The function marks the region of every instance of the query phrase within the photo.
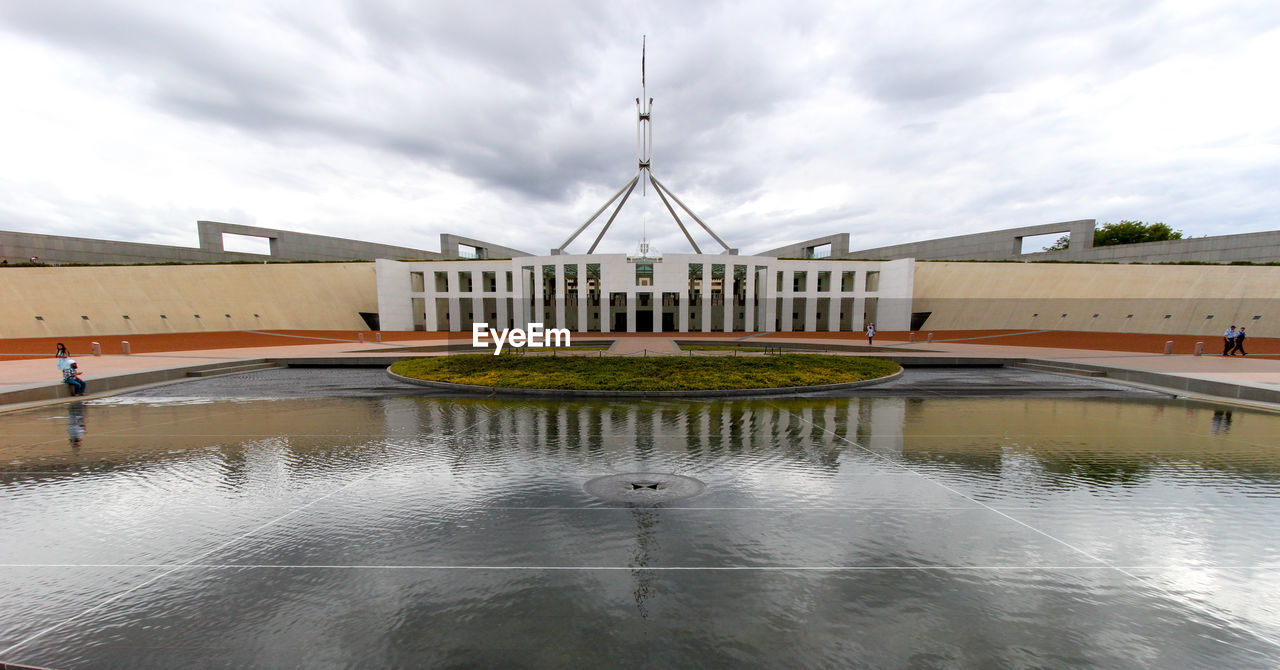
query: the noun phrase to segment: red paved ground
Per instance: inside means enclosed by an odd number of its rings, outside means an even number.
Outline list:
[[[374,341],[373,331],[328,331],[279,330],[257,332],[229,331],[186,333],[113,335],[55,338],[20,338],[0,340],[0,354],[29,354],[33,357],[53,356],[58,342],[64,343],[73,356],[90,354],[92,341],[100,342],[104,354],[122,353],[122,341],[129,341],[132,353],[145,353],[250,347],[289,346],[337,340],[356,342],[361,332],[368,342]],[[382,340],[388,342],[418,340],[448,339],[449,333],[399,332],[382,332]],[[6,359],[26,357],[8,355]]]
[[[1221,354],[1223,338],[1205,336],[1059,331],[974,330],[933,331],[935,341],[962,341],[968,344],[1059,348],[1154,353],[1163,353],[1165,342],[1173,340],[1175,354],[1192,354],[1196,342],[1204,342],[1206,354]],[[767,333],[752,339],[778,339],[790,337],[803,337],[807,339],[826,339],[866,343],[866,337],[859,333],[837,332],[820,332],[816,333]],[[1263,338],[1247,337],[1244,349],[1251,354],[1280,355],[1280,338]],[[907,331],[879,331],[876,339],[901,342],[907,338]],[[930,331],[917,331],[916,336],[918,342],[925,342]]]
[[[21,338],[0,340],[0,352],[7,360],[53,356],[58,341],[66,344],[73,355],[88,355],[91,350],[90,342],[98,341],[106,354],[121,353],[121,341],[128,340],[134,353],[147,353],[249,347],[288,346],[337,340],[356,342],[361,331],[320,331],[282,330],[254,332],[235,331],[44,338]],[[1156,353],[1162,353],[1165,341],[1174,340],[1174,353],[1191,354],[1196,342],[1205,342],[1205,354],[1221,354],[1222,338],[1200,336],[1056,331],[1036,332],[1005,330],[934,331],[935,341],[962,341],[969,344],[979,344]],[[865,342],[865,337],[858,333],[815,332],[811,333],[770,333],[756,335],[749,340],[798,338],[839,340],[854,343]],[[386,342],[434,340],[468,340],[471,333],[417,332],[398,332],[384,331],[381,338]],[[751,333],[634,333],[625,337],[650,338],[742,338]],[[1247,338],[1246,349],[1253,355],[1280,356],[1280,338]],[[880,332],[876,338],[884,342],[906,340],[906,332]],[[578,333],[579,337],[618,337],[616,333]],[[375,333],[363,330],[365,341],[372,342]],[[923,343],[929,331],[917,332],[917,340]]]

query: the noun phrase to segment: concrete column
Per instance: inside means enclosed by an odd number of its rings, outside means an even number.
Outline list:
[[[804,330],[808,332],[812,332],[817,330],[817,297],[818,293],[814,291],[806,291],[805,311],[804,318]],[[814,279],[816,284],[816,272]]]
[[[429,291],[425,293],[424,303],[425,319],[424,327],[428,331],[433,331],[440,330],[438,316],[436,312],[436,294]],[[410,311],[412,311],[412,298],[409,302]]]
[[[564,264],[556,264],[556,296],[554,310],[557,329],[565,327],[566,302],[566,285]]]
[[[470,310],[473,315],[473,322],[488,323],[492,327],[497,327],[492,321],[484,310],[483,297],[472,297]]]
[[[636,333],[636,325],[637,297],[635,291],[627,291],[627,333]]]
[[[460,316],[461,307],[459,298],[450,296],[447,300],[448,304],[448,310],[449,314],[448,321],[444,330],[453,331],[459,330],[461,321]]]
[[[679,293],[679,308],[677,312],[677,330],[683,333],[689,331],[689,315],[690,299],[688,295],[687,284]],[[685,271],[687,273],[687,267]]]
[[[495,299],[497,316],[495,328],[504,328],[508,322],[509,315],[507,312],[507,294],[502,291],[498,291],[495,295]]]
[[[662,301],[662,292],[655,289],[651,294],[651,310],[653,314],[652,325],[651,331],[657,333],[662,331],[662,314],[663,310]]]
[[[710,283],[712,275],[712,263],[702,263],[702,277],[700,289],[700,312],[702,325],[701,332],[711,332],[711,317],[712,307],[710,303],[711,292],[710,289]]]
[[[746,280],[747,283],[745,295],[744,316],[744,330],[751,331],[755,330],[755,325],[756,309],[754,304],[756,276],[753,266],[749,265]]]
[[[765,290],[763,298],[764,304],[764,322],[759,329],[764,332],[773,332],[776,318],[777,307],[776,300],[777,296],[775,293],[776,271],[771,269],[765,271]]]

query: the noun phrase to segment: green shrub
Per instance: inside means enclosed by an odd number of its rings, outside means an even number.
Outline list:
[[[886,376],[901,370],[897,364],[883,359],[812,354],[793,354],[771,357],[687,357],[671,356],[640,358],[567,356],[554,358],[510,355],[475,354],[411,359],[392,364],[391,371],[404,377],[471,385],[514,388],[636,391],[680,391],[794,387],[853,382]]]

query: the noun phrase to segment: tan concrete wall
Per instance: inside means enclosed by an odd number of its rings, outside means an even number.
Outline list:
[[[920,262],[916,263],[913,312],[932,312],[923,330],[984,329],[1030,329],[1204,335],[1219,335],[1231,324],[1246,326],[1253,336],[1280,337],[1280,266],[1203,266]]]
[[[306,264],[11,268],[0,269],[0,338],[273,329],[363,329],[367,327],[357,312],[377,312],[376,282],[373,262]]]

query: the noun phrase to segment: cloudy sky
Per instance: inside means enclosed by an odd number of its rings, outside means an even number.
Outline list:
[[[558,244],[634,174],[641,35],[647,34],[648,94],[654,98],[654,173],[730,243],[749,252],[835,232],[851,232],[854,248],[1075,219],[1163,221],[1193,236],[1280,229],[1280,3],[1176,1],[789,2],[415,2],[411,0],[311,0],[306,3],[0,0],[0,229],[196,246],[195,220],[211,219],[437,249],[439,232],[456,232],[540,253]],[[660,251],[685,252],[688,248],[651,190],[628,204],[600,250],[630,251],[646,226]],[[586,251],[585,234],[569,250]]]

